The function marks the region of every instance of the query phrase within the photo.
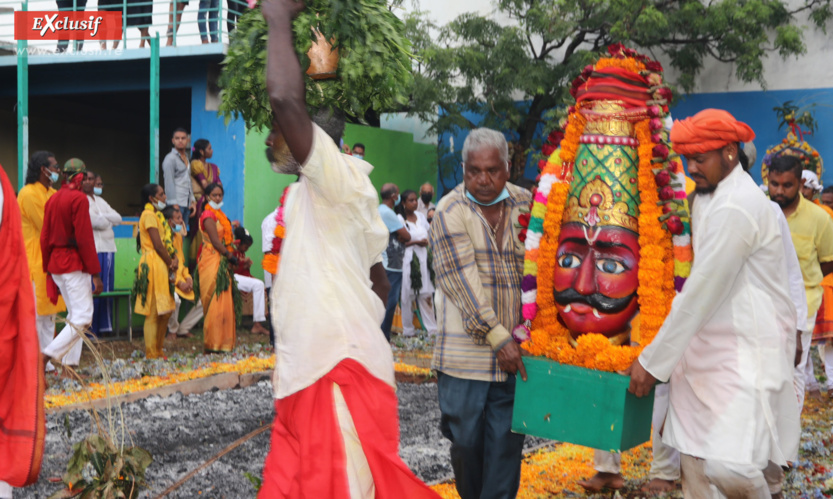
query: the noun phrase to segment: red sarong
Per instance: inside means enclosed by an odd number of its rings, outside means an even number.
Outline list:
[[[347,460],[335,408],[333,389],[333,383],[338,385],[348,407],[373,477],[376,497],[380,499],[421,498],[439,498],[438,494],[431,490],[413,474],[398,455],[399,429],[396,395],[392,387],[373,376],[356,361],[348,359],[341,362],[325,376],[309,387],[275,402],[276,415],[273,427],[270,452],[265,461],[262,486],[258,498],[263,499],[307,497],[311,498],[350,499],[346,466]]]
[[[21,230],[21,217],[15,194],[4,171],[0,167],[0,181],[3,191],[3,212],[0,227],[0,321],[0,479],[15,487],[21,487],[35,482],[39,475],[43,453],[45,432],[44,405],[44,370],[36,327],[34,292],[31,283]]]

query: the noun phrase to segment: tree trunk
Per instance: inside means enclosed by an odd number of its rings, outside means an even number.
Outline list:
[[[531,146],[538,125],[541,121],[541,117],[543,113],[548,107],[543,96],[536,96],[531,103],[529,111],[525,119],[516,131],[519,137],[511,152],[511,160],[510,181],[514,183],[518,179],[523,177],[528,156],[527,152]]]

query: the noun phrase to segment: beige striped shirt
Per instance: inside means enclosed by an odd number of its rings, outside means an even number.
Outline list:
[[[504,202],[505,215],[501,226],[503,247],[499,249],[487,221],[482,216],[476,204],[466,197],[463,183],[439,201],[431,227],[430,244],[432,249],[437,288],[435,299],[439,334],[432,362],[432,368],[459,378],[487,381],[505,381],[508,375],[499,368],[495,351],[511,340],[510,330],[521,322],[521,281],[523,273],[524,245],[518,238],[519,229],[518,218],[522,211],[528,211],[531,200],[531,193],[519,187],[506,183],[510,196]]]

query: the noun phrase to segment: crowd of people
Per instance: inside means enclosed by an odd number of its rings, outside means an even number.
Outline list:
[[[310,116],[305,105],[303,73],[294,50],[291,22],[301,7],[290,1],[262,5],[269,28],[267,84],[274,118],[266,155],[274,171],[297,176],[262,223],[265,283],[254,281],[246,253],[254,239],[222,212],[224,191],[209,142],[198,140],[189,159],[187,130],[177,129],[163,164],[164,185],[148,184],[141,191],[135,311],[145,316],[146,356],[160,357],[167,331],[183,332],[186,321],[174,328],[181,300],[195,300],[204,319],[205,351],[228,351],[234,348],[240,289],[262,296],[269,287],[269,333],[275,346],[276,365],[272,380],[275,419],[259,497],[437,497],[404,464],[398,454],[398,415],[390,337],[396,309],[400,306],[404,336],[413,335],[413,306],[434,343],[432,367],[437,372],[442,434],[451,441],[451,463],[461,498],[515,497],[519,489],[524,436],[511,431],[516,384],[527,379],[522,347],[512,333],[522,321],[522,287],[525,247],[519,221],[534,199],[530,191],[509,182],[509,149],[503,133],[481,127],[470,132],[462,148],[463,181],[434,205],[432,185],[403,191],[389,182],[376,191],[368,176],[374,167],[364,159],[365,145],[343,146],[344,116],[338,110],[322,109]],[[672,125],[670,139],[689,167],[694,259],[690,274],[657,335],[628,369],[631,393],[645,398],[659,382],[654,413],[654,464],[646,493],[671,491],[680,479],[686,498],[780,498],[785,469],[797,462],[804,391],[819,394],[809,353],[812,343],[825,344],[833,333],[833,206],[833,191],[821,189],[818,178],[805,173],[800,159],[786,154],[772,159],[767,175],[769,200],[751,178],[753,130],[725,111],[707,110]],[[77,365],[84,331],[96,316],[100,332],[109,327],[107,312],[95,312],[93,297],[106,289],[110,228],[120,222],[100,197],[103,183],[76,158],[60,167],[54,155],[41,151],[31,157],[25,186],[18,195],[20,217],[5,199],[0,232],[20,230],[20,251],[29,260],[29,277],[11,279],[24,284],[14,331],[37,330],[40,347],[20,346],[23,371],[40,364],[38,351],[60,365]],[[594,462],[598,474],[581,483],[589,492],[623,487],[620,455],[599,451]],[[184,265],[183,240],[192,217],[199,237],[195,274]],[[0,478],[17,486],[31,479],[34,457]],[[53,340],[55,313],[67,307],[67,326]],[[254,298],[254,321],[265,321],[265,300]],[[37,439],[38,424],[20,424],[29,439]],[[830,349],[820,353],[830,371]],[[3,174],[4,196],[11,190]],[[60,191],[51,189],[62,178]]]

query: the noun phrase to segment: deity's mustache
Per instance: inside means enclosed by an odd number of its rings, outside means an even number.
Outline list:
[[[623,311],[631,302],[636,297],[636,293],[620,298],[614,298],[608,297],[600,293],[594,293],[590,295],[585,295],[578,293],[574,288],[569,288],[562,291],[554,291],[554,299],[559,305],[566,306],[576,303],[586,304],[603,313],[608,314],[614,314]]]

